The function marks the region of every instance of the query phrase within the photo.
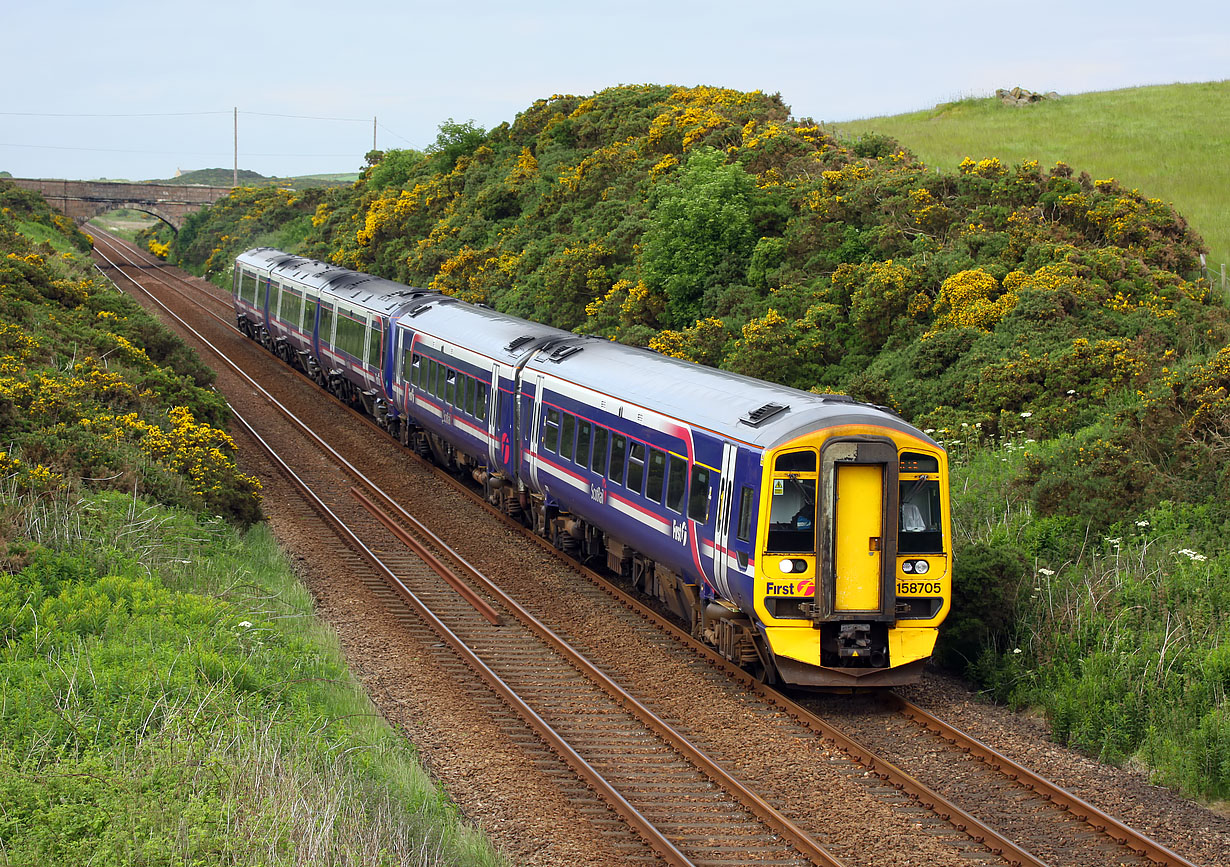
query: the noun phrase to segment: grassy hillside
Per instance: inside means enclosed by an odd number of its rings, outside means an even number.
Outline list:
[[[265,186],[282,186],[298,189],[342,185],[352,183],[359,178],[359,172],[337,173],[290,177],[267,177],[253,171],[240,169],[238,173],[238,179],[242,185],[258,187]],[[212,168],[195,170],[184,172],[175,178],[151,180],[146,182],[175,185],[231,186],[236,174],[232,169]]]
[[[968,99],[909,114],[832,124],[841,135],[854,136],[879,133],[895,137],[927,163],[943,171],[951,171],[965,158],[997,157],[1006,164],[1036,159],[1045,166],[1062,161],[1099,179],[1114,177],[1121,184],[1173,203],[1209,245],[1208,261],[1214,272],[1222,262],[1230,269],[1230,208],[1226,201],[1230,186],[1230,138],[1226,134],[1226,121],[1230,116],[1230,80],[1209,83],[1164,85],[1073,95],[1024,107],[1005,106],[998,99]]]

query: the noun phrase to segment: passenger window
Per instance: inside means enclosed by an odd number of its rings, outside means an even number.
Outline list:
[[[382,354],[384,330],[382,321],[378,317],[372,321],[368,337],[366,361],[369,366],[383,368],[383,359]]]
[[[657,449],[650,449],[649,460],[648,479],[645,494],[648,499],[656,503],[660,503],[662,499],[666,459],[665,453]]]
[[[594,472],[602,476],[606,475],[607,463],[606,465],[608,432],[606,428],[599,426],[595,426],[594,433],[594,441],[591,468]]]
[[[334,311],[332,305],[322,302],[320,310],[319,333],[319,340],[324,343],[332,345],[333,337],[333,327]]]
[[[456,407],[457,401],[456,389],[457,385],[457,372],[451,369],[447,369],[446,373],[445,394],[445,400],[448,405]]]
[[[558,451],[559,435],[560,414],[559,410],[552,408],[548,408],[546,412],[546,422],[544,428],[544,443],[547,450],[553,452]]]
[[[671,458],[667,489],[667,499],[666,504],[669,509],[678,513],[682,513],[687,484],[687,464],[685,459],[673,454]]]
[[[559,454],[563,457],[571,460],[573,455],[575,428],[575,418],[572,414],[564,413],[562,422],[561,437]]]
[[[644,480],[645,456],[645,444],[638,441],[631,441],[629,447],[629,454],[626,487],[631,491],[641,493]]]
[[[750,541],[753,511],[754,490],[749,487],[743,487],[741,493],[737,530],[737,538],[741,541],[746,542]]]
[[[489,401],[489,393],[488,384],[480,382],[478,390],[477,411],[477,418],[481,420],[486,420],[487,416],[487,409]]]
[[[465,379],[465,408],[468,415],[475,416],[475,401],[477,389],[477,381],[472,378],[467,376]]]
[[[707,521],[709,503],[710,499],[709,478],[709,470],[695,463],[692,470],[688,512],[690,518],[698,522],[703,523]]]
[[[442,364],[433,361],[433,367],[435,371],[434,384],[434,395],[440,399],[444,398],[448,373],[448,369]]]
[[[417,353],[411,354],[410,350],[406,350],[402,358],[411,357],[409,378],[412,384],[417,387],[420,382],[422,371],[421,358]],[[403,371],[403,379],[408,378]]]
[[[590,421],[579,420],[578,424],[577,443],[575,457],[576,463],[585,468],[589,464],[591,432],[592,427]]]
[[[609,478],[613,483],[622,484],[624,476],[624,466],[627,444],[626,437],[616,434],[612,437]]]

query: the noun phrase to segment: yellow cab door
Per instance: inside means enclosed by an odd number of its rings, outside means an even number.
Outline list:
[[[879,464],[839,464],[835,465],[836,475],[835,483],[834,572],[835,585],[834,608],[836,612],[875,611],[881,609],[883,516],[884,466]]]

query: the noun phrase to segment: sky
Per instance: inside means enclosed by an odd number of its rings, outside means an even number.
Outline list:
[[[1222,0],[1104,0],[1027,3],[880,0],[874,3],[788,0],[623,0],[419,1],[192,2],[3,0],[0,78],[0,168],[20,177],[153,179],[197,168],[233,167],[236,127],[240,168],[278,176],[359,171],[374,140],[378,149],[429,147],[448,118],[492,128],[552,94],[586,95],[620,84],[710,85],[780,94],[795,116],[830,122],[913,111],[1014,86],[1066,94],[1177,82],[1220,81],[1230,78],[1230,18]]]

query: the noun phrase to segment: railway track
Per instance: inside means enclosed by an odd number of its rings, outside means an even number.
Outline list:
[[[962,742],[961,734],[935,720],[924,722],[918,708],[864,715],[897,732],[867,747],[806,708],[754,681],[699,645],[665,619],[639,609],[639,603],[591,573],[592,583],[572,583],[572,595],[592,612],[616,599],[622,612],[616,634],[644,634],[646,621],[656,625],[664,654],[686,645],[706,664],[687,672],[696,695],[742,704],[756,720],[739,724],[770,733],[779,747],[758,753],[775,758],[777,772],[746,785],[720,775],[721,764],[737,765],[758,754],[747,740],[717,741],[694,720],[705,709],[645,694],[647,687],[597,685],[606,676],[583,656],[602,653],[601,641],[571,626],[541,622],[557,614],[501,598],[494,584],[457,559],[443,541],[435,539],[355,469],[345,487],[338,484],[334,458],[308,486],[324,490],[317,513],[340,515],[362,543],[347,541],[352,549],[370,551],[369,569],[386,590],[441,610],[441,622],[470,638],[480,665],[455,652],[473,670],[487,668],[525,703],[521,706],[488,680],[488,686],[524,721],[536,718],[562,738],[552,749],[582,779],[592,769],[607,782],[588,781],[603,798],[584,807],[609,832],[611,851],[636,859],[626,839],[629,826],[667,863],[881,863],[894,863],[842,842],[844,829],[815,796],[845,781],[838,798],[852,802],[862,798],[893,808],[911,826],[969,858],[1017,864],[1191,864],[1182,858],[1060,790],[1035,780],[1026,785],[1021,770],[1000,759],[984,759],[980,783],[963,791],[964,767],[979,749]],[[226,293],[172,288],[222,325],[248,354],[256,347],[233,330]],[[395,533],[417,540],[423,551],[453,563],[450,567],[490,611],[441,582]],[[901,745],[924,736],[903,731],[902,726],[930,732],[932,755],[947,754],[946,769],[936,772]],[[639,682],[626,661],[601,663],[631,684]],[[513,640],[512,630],[491,619],[525,624],[526,633]],[[921,771],[909,774],[884,756],[894,755]],[[138,269],[157,274],[160,266],[145,259]],[[367,490],[365,505],[350,490],[356,485]],[[829,764],[829,776],[815,773],[818,760]],[[538,730],[534,737],[550,743],[552,736]],[[719,841],[718,830],[726,826],[733,833]],[[610,822],[607,811],[620,815],[622,822]],[[720,802],[725,814],[709,810]]]

